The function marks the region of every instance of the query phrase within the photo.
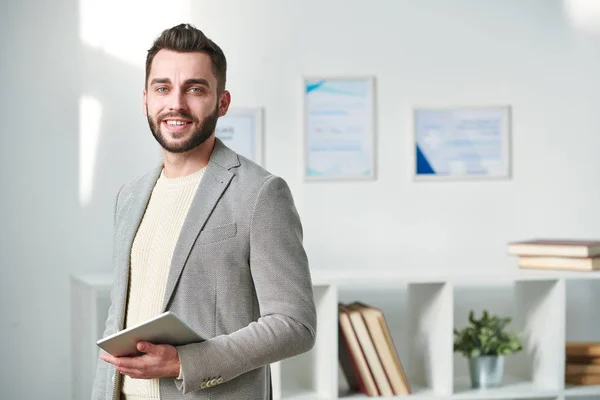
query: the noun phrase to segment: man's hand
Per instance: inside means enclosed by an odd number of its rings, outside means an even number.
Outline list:
[[[115,357],[109,354],[101,354],[100,357],[105,361],[114,365],[120,373],[135,379],[147,379],[179,376],[180,368],[180,362],[178,354],[174,346],[168,345],[157,345],[142,341],[137,343],[137,349],[145,354],[133,357]]]

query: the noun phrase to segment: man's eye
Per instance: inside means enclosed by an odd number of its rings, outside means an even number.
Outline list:
[[[190,92],[195,93],[200,93],[204,92],[204,89],[200,87],[193,87],[189,89]]]
[[[166,92],[167,90],[167,88],[165,87],[158,87],[157,86],[156,91],[161,93],[163,92]]]

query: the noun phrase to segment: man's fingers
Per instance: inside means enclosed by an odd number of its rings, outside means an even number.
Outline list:
[[[101,354],[100,357],[102,359],[106,362],[110,363],[114,365],[117,360],[117,358],[109,354]]]
[[[106,361],[112,364],[118,369],[124,368],[129,369],[138,369],[143,365],[143,361],[139,359],[141,357],[112,357]]]
[[[136,369],[126,368],[117,368],[120,373],[128,376],[135,379],[139,379],[144,378],[140,370]]]
[[[117,368],[117,370],[121,373],[125,375],[132,376],[137,376],[141,374],[141,371],[137,369],[133,368]]]
[[[169,359],[164,357],[170,355],[169,346],[165,345],[157,345],[147,342],[139,342],[137,345],[138,350],[144,352],[145,354],[133,357],[117,357],[107,354],[101,354],[102,359],[114,365],[118,372],[135,379],[148,379],[156,377],[164,376],[164,365]]]
[[[103,354],[99,356],[105,361],[114,365],[118,367],[126,366],[130,366],[132,361],[134,361],[135,357],[116,357],[109,354]]]

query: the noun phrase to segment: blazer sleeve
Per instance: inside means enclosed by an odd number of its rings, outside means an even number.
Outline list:
[[[262,185],[252,212],[250,232],[250,268],[260,309],[260,319],[231,334],[218,336],[204,342],[177,347],[181,363],[183,381],[176,380],[177,387],[185,393],[201,389],[202,382],[210,377],[219,376],[225,382],[253,369],[306,352],[314,346],[316,333],[316,313],[312,285],[307,258],[302,242],[302,227],[289,187],[283,179],[272,175]]]

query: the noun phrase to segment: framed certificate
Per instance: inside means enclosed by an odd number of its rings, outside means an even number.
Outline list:
[[[241,155],[255,162],[260,165],[264,165],[263,152],[263,115],[264,113],[262,108],[230,108],[225,116],[218,118],[215,134],[226,145]]]
[[[304,177],[305,181],[324,180],[375,180],[374,77],[349,78],[305,78],[304,83]]]
[[[414,113],[414,168],[416,180],[509,178],[511,173],[510,141],[511,135],[510,106],[505,106],[441,108],[415,108]]]

